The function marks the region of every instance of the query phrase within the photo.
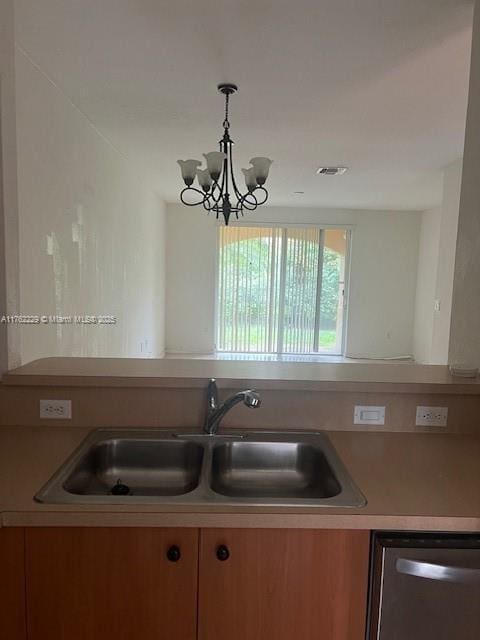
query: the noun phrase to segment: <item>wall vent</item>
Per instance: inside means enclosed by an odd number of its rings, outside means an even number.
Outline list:
[[[320,167],[318,168],[316,173],[319,175],[333,176],[342,175],[346,173],[348,169],[348,167],[336,167],[330,166],[328,167]]]

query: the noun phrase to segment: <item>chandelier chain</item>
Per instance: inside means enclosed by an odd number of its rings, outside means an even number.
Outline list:
[[[229,93],[225,93],[225,116],[223,124],[224,129],[229,129],[230,125],[229,120]]]

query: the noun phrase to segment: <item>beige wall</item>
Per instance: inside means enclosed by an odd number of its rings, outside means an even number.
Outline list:
[[[417,212],[376,212],[298,208],[264,207],[245,219],[245,224],[317,224],[344,225],[352,228],[352,235],[349,324],[346,340],[346,352],[349,356],[380,358],[411,355],[413,351],[413,325],[418,249],[421,215]],[[167,205],[167,240],[168,246],[167,271],[166,351],[176,353],[208,353],[214,349],[214,322],[217,231],[215,220],[196,208],[189,209],[180,205]]]
[[[19,283],[18,274],[18,229],[17,206],[15,116],[14,36],[13,0],[0,0],[0,317],[9,314],[15,314],[18,310]],[[7,331],[7,324],[0,324],[0,374],[9,367],[17,366],[20,362],[19,332]]]
[[[117,317],[116,325],[94,326],[49,324],[22,326],[22,362],[53,355],[146,357],[163,355],[164,323],[165,214],[162,201],[136,173],[134,167],[114,149],[56,86],[21,51],[16,50],[17,95],[21,310],[23,314],[58,315],[110,314]]]
[[[463,174],[461,193],[455,268],[449,354],[449,362],[454,363],[480,365],[480,152],[480,6],[477,2],[474,19],[469,98],[466,131]]]
[[[433,385],[426,385],[431,391],[422,392],[423,385],[418,385],[418,393],[372,392],[353,391],[354,384],[347,383],[344,391],[320,390],[310,391],[287,389],[260,389],[262,404],[258,411],[249,411],[242,404],[236,407],[222,420],[222,431],[229,428],[246,429],[323,429],[334,431],[405,431],[415,433],[480,433],[480,396],[476,394],[439,393],[432,392]],[[0,385],[0,425],[75,427],[160,427],[173,429],[182,428],[200,432],[203,423],[206,403],[205,388],[173,387],[149,387],[146,381],[140,387],[112,386],[18,386]],[[49,420],[39,419],[39,401],[45,398],[71,399],[72,403],[72,420]],[[415,427],[416,409],[417,405],[448,407],[448,427]],[[385,425],[353,425],[354,405],[386,406]],[[242,387],[240,382],[233,389],[221,384],[220,395],[222,399]],[[68,377],[64,382],[68,385]]]

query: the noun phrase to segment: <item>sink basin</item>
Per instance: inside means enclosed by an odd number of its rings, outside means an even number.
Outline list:
[[[367,502],[346,470],[326,434],[317,432],[231,432],[213,436],[200,433],[173,433],[163,430],[117,430],[99,429],[92,432],[34,497],[37,501],[46,503],[123,505],[148,504],[233,506],[238,505],[290,507],[363,507]]]
[[[66,491],[73,494],[90,495],[174,496],[184,494],[191,491],[198,485],[202,463],[203,449],[200,445],[191,442],[154,439],[124,439],[116,438],[102,441],[92,446],[79,461],[63,484]]]
[[[309,444],[294,442],[240,442],[228,443],[216,446],[213,451],[211,487],[218,494],[234,497],[269,498],[287,498],[325,499],[338,495],[341,491],[341,487],[322,451]]]
[[[149,438],[127,438],[117,437],[102,440],[93,444],[78,459],[63,481],[63,488],[67,493],[80,496],[110,496],[114,502],[118,497],[163,496],[179,496],[194,490],[199,482],[204,450],[202,446],[193,442],[186,442],[181,440]]]

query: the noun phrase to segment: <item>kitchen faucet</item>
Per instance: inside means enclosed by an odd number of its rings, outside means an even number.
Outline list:
[[[249,408],[255,409],[259,407],[261,403],[261,399],[258,393],[253,390],[244,390],[231,395],[220,404],[218,400],[218,390],[216,381],[213,377],[209,382],[207,389],[207,411],[204,426],[204,431],[209,435],[215,435],[218,431],[221,421],[225,414],[237,404],[243,402]]]

